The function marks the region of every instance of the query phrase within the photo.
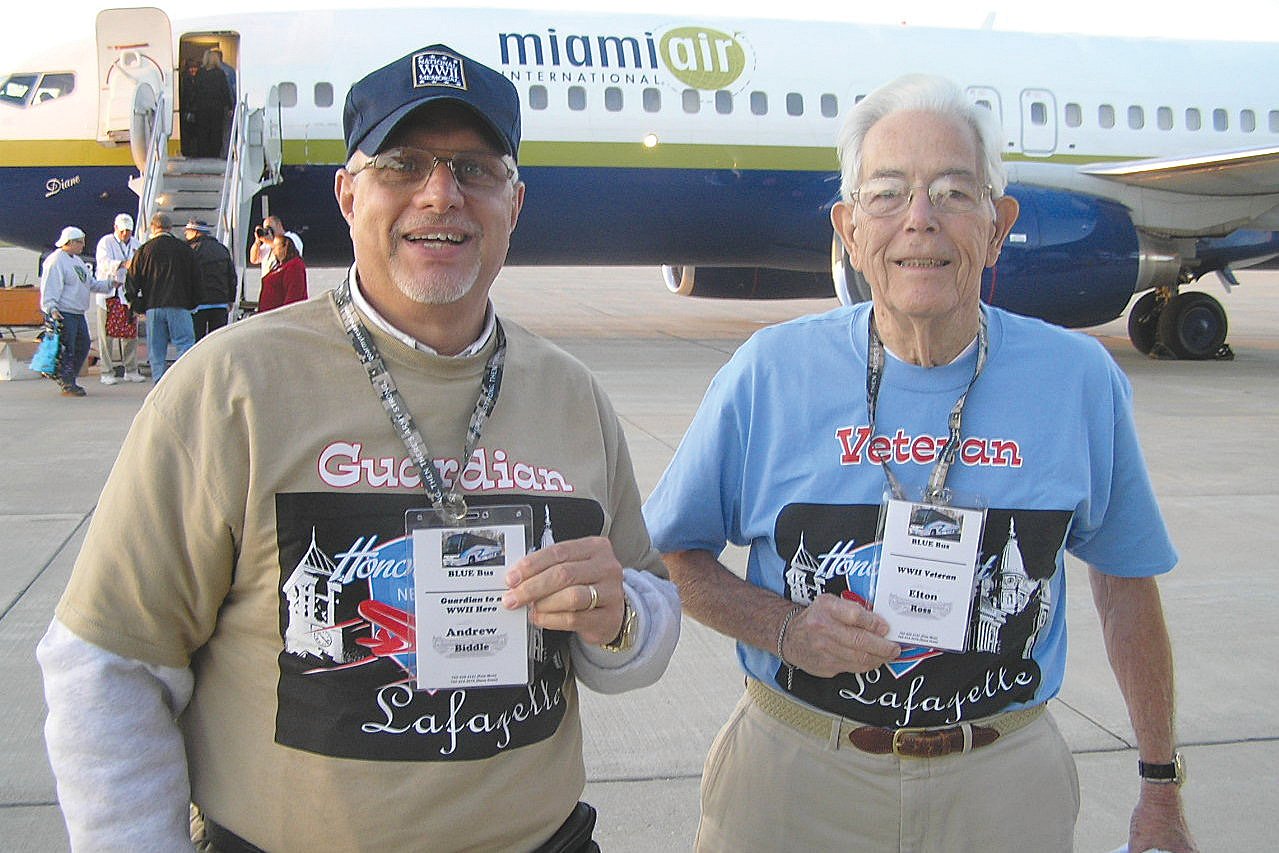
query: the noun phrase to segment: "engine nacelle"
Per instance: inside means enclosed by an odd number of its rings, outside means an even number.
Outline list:
[[[1121,315],[1135,292],[1164,282],[1181,265],[1174,252],[1143,237],[1134,226],[1126,208],[1110,200],[1058,190],[1012,184],[1008,192],[1020,203],[1020,213],[995,268],[984,271],[981,292],[984,302],[1021,314],[1037,317],[1068,327],[1086,327],[1106,322]]]
[[[662,267],[663,278],[669,291],[678,295],[711,298],[764,299],[821,298],[834,295],[834,288],[828,271],[791,270],[759,267],[703,267],[666,265]]]

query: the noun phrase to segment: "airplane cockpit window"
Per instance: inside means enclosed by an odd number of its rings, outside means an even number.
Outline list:
[[[1249,109],[1245,109],[1240,112],[1240,128],[1245,132],[1250,133],[1256,131],[1256,120],[1255,113]]]
[[[327,82],[317,82],[314,87],[313,96],[315,106],[319,108],[325,108],[333,106],[334,102],[334,88],[332,84]]]
[[[1185,124],[1187,129],[1193,131],[1197,131],[1201,129],[1202,123],[1201,115],[1198,108],[1187,108],[1185,112]]]
[[[715,93],[715,107],[718,114],[732,114],[733,102],[732,94],[725,90],[717,90]]]
[[[802,116],[804,112],[803,94],[791,92],[786,96],[786,106],[787,114],[791,116]]]
[[[549,102],[548,90],[545,86],[539,85],[534,85],[529,87],[528,94],[528,99],[530,108],[536,110],[544,110],[548,108]]]
[[[33,91],[39,75],[33,74],[14,74],[7,78],[0,86],[0,102],[20,107],[26,106],[28,98]]]
[[[661,93],[659,89],[650,87],[644,89],[642,95],[642,105],[645,112],[654,113],[660,111],[661,107]]]
[[[75,88],[75,74],[67,72],[54,73],[21,73],[13,74],[0,82],[0,102],[19,107],[36,106],[70,94]]]

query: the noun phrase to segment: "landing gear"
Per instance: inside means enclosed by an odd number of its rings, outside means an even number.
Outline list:
[[[1134,348],[1144,355],[1149,355],[1156,344],[1159,320],[1162,307],[1159,302],[1157,292],[1152,290],[1140,297],[1131,310],[1128,321],[1128,333]]]
[[[1134,305],[1128,320],[1128,331],[1131,342],[1138,351],[1156,358],[1199,360],[1216,359],[1233,360],[1233,353],[1225,342],[1228,326],[1226,314],[1218,300],[1203,292],[1189,291],[1167,296],[1159,291],[1151,291],[1140,298]]]

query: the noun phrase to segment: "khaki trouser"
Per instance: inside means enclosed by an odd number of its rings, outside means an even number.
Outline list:
[[[978,853],[1071,851],[1080,792],[1073,758],[1050,715],[1045,713],[1028,725],[972,752],[927,759],[868,754],[836,740],[804,734],[768,715],[745,695],[714,741],[705,763],[701,792],[702,815],[696,845],[697,851],[829,851],[877,853]]]

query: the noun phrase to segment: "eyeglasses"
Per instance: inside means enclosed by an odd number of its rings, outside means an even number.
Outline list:
[[[913,200],[915,190],[925,185],[911,184],[904,179],[895,177],[879,177],[865,181],[853,194],[853,199],[870,217],[886,217],[895,215],[907,209]],[[990,184],[982,185],[972,178],[959,175],[944,174],[932,180],[927,186],[927,195],[932,206],[940,212],[957,214],[970,212],[976,209],[984,198],[992,192]]]
[[[349,172],[353,175],[370,168],[382,183],[397,188],[417,187],[426,184],[440,163],[447,164],[459,188],[464,192],[483,194],[493,192],[507,185],[516,177],[517,173],[509,164],[507,156],[483,151],[437,152],[421,149],[402,147],[381,152]]]

